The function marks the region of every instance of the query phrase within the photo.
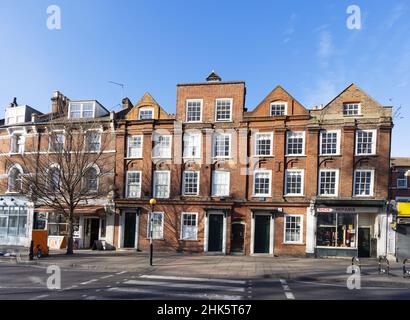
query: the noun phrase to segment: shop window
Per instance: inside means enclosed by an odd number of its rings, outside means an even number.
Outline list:
[[[34,218],[33,229],[36,230],[46,230],[47,224],[47,213],[43,212],[37,212],[34,214]]]
[[[337,247],[356,248],[355,233],[356,235],[356,222],[357,214],[341,213],[319,213],[317,220],[317,246],[332,247]]]
[[[0,207],[0,237],[25,237],[27,229],[27,209],[24,207],[20,207],[17,206],[13,207]]]
[[[67,220],[64,214],[54,212],[50,212],[48,218],[48,230],[49,235],[54,236],[67,236],[68,234],[68,225]]]

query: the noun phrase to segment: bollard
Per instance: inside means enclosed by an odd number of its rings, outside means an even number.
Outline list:
[[[361,273],[361,268],[360,259],[357,257],[353,257],[352,259],[352,274],[356,273],[355,272],[355,268],[353,268],[353,266],[357,265],[356,266],[360,269],[359,270]]]
[[[410,269],[407,269],[406,264],[408,261],[410,265],[410,259],[408,258],[406,258],[403,262],[403,278],[407,278],[405,277],[410,276]]]
[[[34,241],[32,240],[30,244],[29,259],[29,260],[33,260],[34,258]]]
[[[380,256],[379,259],[378,266],[378,270],[379,274],[387,274],[385,275],[389,276],[389,262],[386,256]],[[383,260],[386,264],[385,268],[382,267],[382,262]]]

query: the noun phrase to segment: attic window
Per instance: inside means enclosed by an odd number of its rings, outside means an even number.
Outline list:
[[[69,116],[71,119],[88,118],[93,118],[95,114],[95,104],[92,102],[86,102],[82,103],[77,102],[73,103],[69,103]]]
[[[285,102],[272,102],[270,105],[270,115],[273,116],[282,116],[287,115],[287,103]]]
[[[360,103],[344,103],[343,106],[343,115],[348,116],[356,115],[360,115],[361,113],[361,108]]]
[[[154,112],[153,108],[149,107],[139,108],[139,120],[153,119],[154,117]]]

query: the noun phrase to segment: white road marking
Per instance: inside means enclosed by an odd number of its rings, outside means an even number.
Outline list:
[[[199,299],[222,300],[242,300],[243,298],[242,296],[236,295],[209,294],[184,293],[180,293],[176,292],[168,293],[150,289],[132,288],[118,288],[116,287],[108,289],[108,291],[122,292],[131,293],[137,293],[153,295],[158,295],[163,297],[165,296],[172,297],[176,297],[190,299],[196,298]]]
[[[204,289],[210,289],[224,291],[245,292],[245,288],[241,287],[223,286],[213,285],[199,284],[177,283],[166,282],[158,281],[152,281],[134,280],[131,280],[123,282],[125,284],[145,286],[160,286],[176,288],[181,288]]]
[[[116,275],[120,275],[125,273],[128,271],[124,271],[116,273]]]
[[[289,300],[295,300],[295,297],[291,291],[291,290],[286,281],[287,280],[281,279],[280,278],[280,282],[285,293],[286,298]]]
[[[317,282],[301,281],[293,280],[293,282],[307,284],[322,286],[328,286],[344,288],[348,289],[346,285],[337,284],[323,283]],[[406,288],[390,287],[361,287],[361,290],[410,290],[410,288]]]
[[[98,279],[94,279],[84,282],[80,283],[81,285],[85,285],[98,281]]]
[[[109,275],[105,276],[99,278],[101,279],[105,279],[115,276],[113,275]]]
[[[214,282],[219,283],[240,284],[246,284],[246,281],[238,280],[234,280],[226,279],[228,280],[222,279],[218,279],[198,278],[183,277],[175,276],[169,276],[145,275],[141,275],[140,278],[152,279],[167,280],[192,281],[190,282]]]
[[[43,299],[49,297],[49,295],[39,295],[41,296],[37,296],[29,299],[30,300],[38,300]]]

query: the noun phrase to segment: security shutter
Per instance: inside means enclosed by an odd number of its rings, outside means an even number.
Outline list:
[[[405,258],[410,258],[410,225],[398,225],[397,232],[398,235],[397,240],[397,254],[399,259],[402,260],[407,259]]]

